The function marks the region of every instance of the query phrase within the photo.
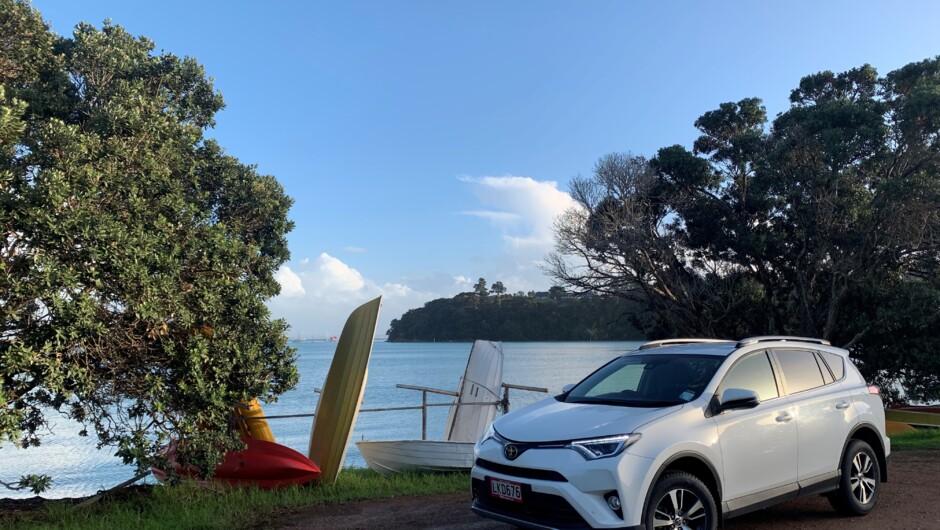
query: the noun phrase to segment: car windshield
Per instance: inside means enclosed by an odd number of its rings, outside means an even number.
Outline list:
[[[699,396],[725,358],[717,356],[666,354],[637,354],[617,358],[592,374],[562,397],[563,401],[570,403],[595,403],[635,407],[659,407],[675,405],[691,401]]]

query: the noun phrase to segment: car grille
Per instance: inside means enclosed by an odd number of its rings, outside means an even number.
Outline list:
[[[503,474],[512,476],[546,481],[567,482],[567,479],[560,473],[553,471],[512,466],[501,464],[480,458],[475,462],[478,467]]]
[[[522,484],[522,503],[502,499],[491,496],[486,480],[473,479],[472,483],[473,497],[478,506],[488,511],[531,523],[567,529],[589,528],[589,526],[576,510],[562,497],[555,495],[533,492],[530,485]]]

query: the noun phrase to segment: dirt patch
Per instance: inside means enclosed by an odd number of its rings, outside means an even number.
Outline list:
[[[940,497],[940,490],[935,483],[935,478],[940,476],[940,451],[912,451],[893,454],[889,471],[889,482],[882,484],[878,506],[867,517],[849,518],[838,516],[823,497],[815,496],[795,500],[730,520],[723,527],[728,530],[777,529],[829,529],[850,528],[854,530],[903,528],[910,529],[935,529],[940,526],[935,505]],[[298,529],[303,528],[394,529],[508,529],[513,527],[478,517],[470,511],[470,493],[464,494],[428,497],[406,497],[311,508],[285,515],[282,519],[265,523],[266,528]]]

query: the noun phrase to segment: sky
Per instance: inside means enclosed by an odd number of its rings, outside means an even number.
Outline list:
[[[288,236],[292,258],[276,273],[283,291],[268,303],[273,315],[291,323],[290,338],[323,338],[339,334],[351,309],[377,296],[384,296],[377,334],[383,336],[391,320],[429,300],[470,290],[478,278],[502,282],[510,292],[548,289],[553,283],[538,267],[552,248],[552,220],[573,205],[567,191],[571,178],[590,174],[597,158],[618,150],[652,157],[660,147],[695,141],[694,119],[724,102],[760,96],[772,117],[787,108],[789,94],[803,76],[823,70],[843,71],[869,62],[883,74],[908,63],[940,55],[940,2],[812,1],[762,2],[560,1],[221,1],[33,0],[55,32],[68,36],[80,20],[100,26],[105,18],[155,42],[157,50],[198,59],[227,103],[207,137],[215,137],[228,153],[278,179],[295,202],[290,214],[297,227]]]

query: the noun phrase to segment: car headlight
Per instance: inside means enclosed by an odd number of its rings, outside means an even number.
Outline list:
[[[486,431],[481,438],[477,441],[476,446],[479,447],[483,445],[487,441],[491,439],[497,439],[498,436],[491,422]]]
[[[578,451],[586,460],[592,460],[611,457],[618,455],[641,438],[641,434],[637,433],[614,436],[594,439],[572,441],[564,447]]]

